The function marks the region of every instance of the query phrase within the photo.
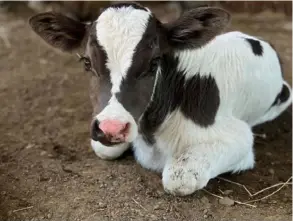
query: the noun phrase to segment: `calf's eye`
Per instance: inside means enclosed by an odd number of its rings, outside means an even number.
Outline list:
[[[89,59],[88,58],[84,58],[84,65],[85,71],[91,71],[91,63]]]
[[[150,72],[152,72],[156,71],[156,70],[158,66],[160,61],[160,57],[156,57],[152,59],[150,63]]]
[[[79,59],[79,61],[83,61],[84,63],[84,67],[85,71],[91,71],[92,70],[91,63],[90,59],[84,56],[82,56],[77,53],[77,55]]]

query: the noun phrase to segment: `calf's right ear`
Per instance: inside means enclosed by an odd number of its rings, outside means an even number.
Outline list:
[[[59,13],[49,12],[42,13],[32,16],[29,20],[29,24],[34,32],[38,35],[47,43],[54,47],[63,51],[68,52],[72,51],[80,47],[86,34],[87,29],[86,24],[81,23]]]

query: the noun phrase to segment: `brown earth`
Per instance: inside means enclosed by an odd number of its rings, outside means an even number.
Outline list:
[[[141,168],[134,160],[131,154],[113,162],[103,161],[96,157],[89,145],[89,126],[91,115],[91,108],[88,93],[89,76],[83,73],[83,68],[74,55],[61,54],[45,46],[29,28],[26,22],[31,13],[16,13],[0,13],[0,68],[1,72],[0,91],[1,110],[0,123],[0,220],[56,220],[60,221],[71,220],[95,221],[112,220],[124,221],[133,220],[164,220],[193,221],[197,220],[236,221],[284,221],[291,220],[292,213],[291,186],[286,186],[280,191],[265,200],[253,203],[256,208],[241,205],[227,206],[220,204],[217,198],[200,190],[191,196],[180,198],[165,194],[162,188],[160,176]],[[224,175],[228,179],[245,185],[252,193],[277,183],[286,181],[292,175],[292,113],[290,108],[279,118],[256,129],[255,133],[266,133],[266,139],[257,137],[255,146],[256,158],[256,167],[252,170],[236,175]],[[260,15],[234,15],[231,29],[244,31],[271,41],[280,53],[285,67],[285,76],[292,84],[292,48],[291,37],[292,23],[281,16],[267,13]],[[264,196],[272,192],[271,190],[252,198],[239,186],[213,178],[205,189],[215,194],[222,195],[221,191],[232,190],[229,197],[242,202]],[[5,33],[8,38],[5,42]]]

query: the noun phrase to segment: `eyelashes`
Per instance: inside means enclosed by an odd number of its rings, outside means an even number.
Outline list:
[[[88,71],[92,71],[92,68],[90,59],[84,56],[81,56],[81,55],[77,53],[78,59],[79,57],[79,62],[83,61],[82,62],[84,63],[84,67],[85,71],[90,72]]]
[[[99,77],[99,75],[92,67],[92,66],[91,62],[89,58],[81,55],[77,53],[76,54],[79,59],[79,62],[83,62],[84,64],[84,70],[87,72],[92,72],[97,76]]]

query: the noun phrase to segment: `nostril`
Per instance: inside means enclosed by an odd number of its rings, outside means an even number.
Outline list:
[[[96,120],[95,120],[92,125],[91,136],[94,141],[98,141],[103,137],[105,136],[103,132],[99,127],[100,122]]]
[[[123,143],[128,133],[129,133],[130,123],[123,124],[123,128],[121,124],[120,129],[115,131],[115,124],[113,125],[110,120],[110,124],[108,124],[106,120],[101,122],[97,120],[96,120],[92,123],[91,132],[91,139],[97,142],[99,142],[106,146],[111,146],[116,145],[119,143]]]
[[[122,129],[120,133],[124,135],[127,135],[129,133],[130,127],[130,123],[126,123],[124,128]]]

